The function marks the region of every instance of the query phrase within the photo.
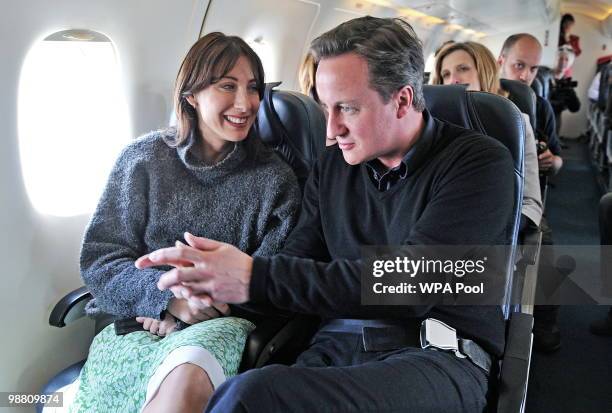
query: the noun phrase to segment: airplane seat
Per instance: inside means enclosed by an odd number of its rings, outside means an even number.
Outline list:
[[[263,99],[259,109],[255,129],[257,138],[276,151],[294,170],[302,189],[311,167],[319,154],[325,146],[326,121],[322,110],[312,98],[296,92],[273,90],[279,83],[266,85]],[[271,361],[282,361],[289,360],[291,350],[299,348],[300,344],[309,339],[319,321],[313,317],[297,316],[289,316],[271,317],[255,315],[257,327],[248,337],[239,371],[261,366]],[[83,317],[85,305],[93,297],[86,287],[81,287],[65,295],[54,307],[49,318],[49,325],[63,327],[75,320]],[[69,366],[50,379],[40,391],[44,394],[50,394],[75,381],[78,377],[86,360],[82,360]],[[95,319],[95,334],[114,321],[113,317],[104,315]],[[36,405],[36,412],[42,412],[43,405]]]
[[[466,91],[464,86],[458,85],[441,86],[425,85],[424,90],[426,104],[432,115],[457,125],[478,131],[498,140],[508,148],[514,160],[516,190],[512,215],[508,223],[509,243],[513,248],[506,258],[506,294],[503,307],[504,316],[507,320],[506,341],[498,382],[490,401],[493,410],[499,412],[524,412],[531,355],[533,316],[518,312],[518,307],[512,304],[515,291],[523,288],[514,281],[514,264],[517,247],[523,184],[524,130],[522,116],[518,108],[510,101],[500,96],[484,92]]]
[[[600,111],[605,112],[607,107],[608,98],[610,87],[610,82],[612,75],[612,64],[608,63],[603,67],[601,68],[601,72],[599,92],[597,104]]]
[[[510,150],[514,161],[516,193],[512,216],[508,223],[508,243],[514,247],[517,243],[520,211],[520,201],[522,197],[523,150],[524,134],[522,118],[517,108],[509,101],[499,96],[482,92],[466,92],[462,86],[432,86],[426,85],[424,89],[427,106],[433,115],[453,123],[479,131],[499,140]],[[502,374],[498,406],[498,412],[521,412],[517,396],[526,394],[526,371],[525,360],[529,360],[530,341],[527,345],[524,340],[525,330],[531,335],[530,316],[519,314],[508,315],[509,305],[505,304],[503,313],[509,318],[508,330],[513,335],[508,339],[501,370]],[[320,111],[318,107],[305,102],[309,98],[292,92],[273,91],[271,86],[268,91],[270,98],[261,106],[260,111],[271,111],[264,106],[270,101],[281,122],[285,115],[296,109],[284,109],[283,105],[295,103],[302,106],[302,109]],[[508,276],[507,289],[512,286],[511,280],[515,248],[507,259]],[[280,147],[290,135],[285,135],[283,139],[278,139],[279,134],[274,134],[274,138],[269,143]],[[266,140],[265,133],[275,127],[268,127],[262,122],[258,121],[259,131],[262,135],[262,139]],[[265,353],[256,360],[255,367],[263,364],[270,359],[269,355]],[[294,340],[287,334],[277,334],[276,338],[286,341]],[[278,351],[278,346],[267,346],[267,350]],[[297,322],[292,326],[302,326],[302,322]],[[509,373],[513,373],[510,379],[504,379]],[[295,332],[302,327],[292,327]],[[324,144],[324,133],[320,141]],[[293,147],[287,144],[284,149]],[[500,405],[505,399],[507,404]]]
[[[553,78],[552,69],[545,66],[538,66],[538,72],[536,77],[541,83],[543,87],[543,91],[542,96],[544,99],[549,100],[550,96],[550,87]]]
[[[530,87],[520,82],[507,79],[500,79],[500,84],[503,90],[507,91],[509,93],[508,97],[518,108],[521,112],[527,114],[529,117],[531,126],[534,131],[537,129],[536,124],[536,94]]]
[[[540,79],[536,78],[534,78],[533,83],[532,81],[531,87],[535,93],[538,97],[543,97],[544,92],[544,88]]]
[[[600,271],[602,282],[602,292],[607,296],[611,296],[612,292],[612,282],[609,276],[606,276],[610,271],[608,263],[612,261],[612,232],[612,192],[608,192],[601,197],[599,204],[599,220],[600,242]]]

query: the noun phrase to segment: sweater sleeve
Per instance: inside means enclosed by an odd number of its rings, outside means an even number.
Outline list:
[[[140,270],[134,266],[135,259],[148,252],[143,240],[147,221],[148,205],[148,176],[144,165],[138,161],[139,156],[138,148],[131,144],[121,154],[110,175],[104,192],[86,230],[80,256],[81,276],[95,298],[87,307],[88,314],[93,315],[101,311],[122,318],[144,316],[158,319],[166,308],[172,295],[170,291],[159,291],[156,284],[163,271],[152,268]]]
[[[404,243],[411,245],[493,245],[506,237],[507,218],[512,211],[513,187],[513,166],[508,151],[498,145],[488,144],[488,150],[473,151],[455,158],[420,218],[416,223]],[[256,257],[254,261],[250,289],[250,297],[253,302],[270,303],[278,308],[328,317],[410,318],[423,316],[437,303],[429,300],[434,298],[423,297],[422,305],[408,306],[361,306],[361,277],[362,261],[339,259],[327,263],[318,262],[313,259],[281,254],[270,258]],[[311,200],[306,192],[302,213],[316,213],[318,207],[308,204]],[[317,180],[316,176],[308,180],[311,187]],[[323,242],[319,249],[326,249]]]

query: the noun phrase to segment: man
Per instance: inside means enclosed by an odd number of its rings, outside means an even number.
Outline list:
[[[579,99],[576,94],[575,89],[577,82],[573,82],[571,78],[567,73],[571,68],[575,59],[575,54],[570,45],[566,45],[560,47],[557,53],[555,68],[553,70],[553,78],[551,81],[551,86],[550,101],[555,114],[556,130],[558,135],[561,125],[563,111],[568,110],[573,113],[579,111],[581,104]]]
[[[518,81],[530,86],[536,77],[542,56],[542,47],[539,41],[532,35],[525,33],[520,33],[508,37],[503,44],[498,60],[502,78]],[[560,155],[561,147],[556,133],[555,116],[552,106],[548,101],[538,96],[536,103],[536,137],[538,141],[545,144],[545,149],[538,154],[539,167],[541,175],[555,175],[563,165],[563,160]],[[534,308],[534,348],[539,351],[546,352],[552,352],[560,349],[560,332],[557,325],[559,307],[555,305],[541,305]],[[553,258],[549,247],[542,251],[540,270],[540,280],[554,277]],[[539,228],[543,231],[542,245],[553,245],[552,232],[548,226],[546,218],[543,217]]]
[[[192,263],[193,267],[172,269],[161,278],[158,285],[181,296],[204,293],[203,301],[271,304],[279,309],[319,315],[325,320],[306,351],[300,355],[294,367],[272,365],[236,376],[218,388],[209,404],[208,411],[370,411],[469,412],[485,410],[490,368],[472,353],[466,358],[453,352],[422,349],[418,343],[420,321],[432,317],[452,326],[462,339],[471,339],[488,363],[501,355],[504,347],[504,324],[500,306],[361,306],[361,245],[489,245],[507,243],[506,226],[511,215],[513,194],[513,166],[509,151],[491,138],[433,119],[426,110],[422,89],[424,63],[421,44],[410,25],[401,20],[364,17],[347,22],[315,39],[311,50],[317,61],[316,86],[319,99],[327,114],[327,136],[338,144],[326,149],[314,167],[305,188],[301,217],[282,254],[268,258],[248,256],[228,244],[186,235],[190,247],[161,249],[139,260],[139,266]]]
[[[508,37],[502,47],[498,60],[502,78],[518,81],[530,86],[537,75],[542,55],[542,47],[539,41],[532,35],[525,33],[520,33]],[[536,103],[536,136],[540,142],[546,143],[547,149],[538,155],[540,172],[555,176],[562,166],[563,161],[560,155],[561,150],[556,131],[554,111],[548,101],[538,96]]]

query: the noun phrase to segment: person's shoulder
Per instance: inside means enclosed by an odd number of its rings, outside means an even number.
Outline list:
[[[510,153],[505,145],[498,140],[490,136],[484,134],[480,132],[458,126],[438,119],[441,134],[444,141],[447,141],[448,147],[455,152],[462,153],[471,152],[469,153],[487,152],[489,151],[501,153]]]
[[[254,171],[254,175],[273,186],[293,186],[298,187],[297,179],[295,173],[288,163],[284,160],[272,149],[267,146],[257,139],[253,139],[249,144],[248,150],[253,154],[253,160],[252,167]]]
[[[176,135],[176,130],[173,128],[169,128],[151,131],[138,137],[129,143],[122,151],[120,157],[121,160],[135,162],[145,162],[151,160],[160,161],[166,156],[175,152],[174,148],[170,147],[168,143],[173,141]]]

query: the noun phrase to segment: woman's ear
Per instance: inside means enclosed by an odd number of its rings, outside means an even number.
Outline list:
[[[406,85],[398,91],[396,96],[397,108],[397,119],[404,117],[409,111],[412,106],[414,94],[412,87],[408,85]]]
[[[197,102],[195,98],[191,93],[190,95],[186,96],[186,99],[190,105],[194,108],[197,108]]]

